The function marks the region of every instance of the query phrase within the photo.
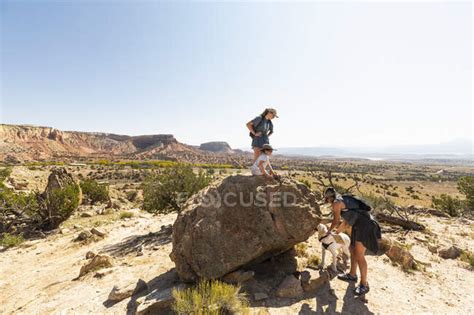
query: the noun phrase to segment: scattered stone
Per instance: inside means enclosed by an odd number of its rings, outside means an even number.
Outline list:
[[[96,278],[100,279],[107,275],[112,273],[115,270],[112,268],[105,268],[107,269],[103,269],[99,271],[98,271],[94,274],[94,278]]]
[[[97,255],[96,253],[92,251],[88,251],[86,254],[86,259],[90,259],[96,256]]]
[[[104,237],[106,234],[106,232],[100,229],[96,228],[92,228],[90,231],[91,233],[100,237]]]
[[[459,257],[461,255],[462,251],[461,249],[453,245],[454,246],[452,246],[448,248],[444,248],[439,250],[439,255],[441,258],[448,259],[455,259]]]
[[[281,283],[278,287],[276,291],[276,295],[277,297],[288,298],[294,298],[302,296],[304,293],[301,283],[296,277],[292,275],[288,275]]]
[[[137,283],[131,283],[127,285],[123,286],[114,285],[113,289],[112,290],[109,294],[108,299],[110,301],[117,302],[123,300],[132,296],[132,295],[148,289],[147,283],[141,279],[139,279]]]
[[[185,284],[179,284],[176,286],[167,288],[162,290],[158,290],[153,292],[146,296],[140,298],[136,300],[137,306],[137,315],[151,314],[160,314],[166,310],[170,308],[174,300],[172,293],[173,289],[181,290],[185,288]]]
[[[428,245],[428,249],[431,253],[436,254],[438,251],[439,247],[435,245]]]
[[[81,215],[81,217],[91,217],[94,215],[90,212],[89,212],[85,211],[87,212],[82,212]]]
[[[113,261],[111,257],[106,255],[97,255],[94,257],[88,262],[83,266],[81,267],[80,272],[78,278],[82,277],[83,276],[92,271],[104,268],[112,267],[113,265]]]
[[[82,229],[82,226],[77,224],[75,224],[74,223],[73,228],[77,230],[78,229]]]
[[[248,271],[238,270],[225,275],[222,279],[222,281],[231,284],[237,284],[242,283],[253,278],[255,273],[253,272],[255,271]]]
[[[305,292],[314,292],[316,291],[326,283],[329,281],[329,274],[327,271],[323,271],[321,274],[317,271],[312,269],[305,269],[301,274],[301,283],[302,287]]]
[[[66,234],[70,232],[70,229],[66,228],[62,228],[61,230],[60,228],[60,233],[62,234]]]
[[[91,238],[93,234],[91,232],[87,231],[82,231],[82,233],[81,231],[77,237],[76,237],[75,241],[85,241]]]
[[[258,292],[253,295],[255,301],[259,301],[263,300],[268,299],[268,295],[266,293],[260,292]]]
[[[258,176],[233,175],[225,178],[194,195],[179,214],[173,226],[172,235],[173,248],[170,257],[175,263],[177,272],[183,281],[195,281],[199,278],[210,279],[219,278],[252,262],[261,261],[286,251],[298,243],[305,241],[313,234],[320,221],[321,214],[315,194],[305,185],[292,179],[283,178],[281,182]],[[220,202],[216,196],[236,196],[236,198],[229,198],[229,202]],[[237,200],[245,200],[245,206]],[[249,200],[256,201],[249,205]]]

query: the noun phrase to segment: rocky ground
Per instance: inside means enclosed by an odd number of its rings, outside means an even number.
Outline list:
[[[143,300],[144,292],[139,292],[132,297],[127,292],[146,285],[149,292],[156,291],[177,281],[174,264],[169,257],[171,250],[171,225],[176,218],[175,214],[154,216],[133,208],[131,218],[110,217],[110,221],[97,227],[96,234],[86,235],[84,241],[75,241],[81,231],[90,231],[96,224],[96,217],[107,218],[106,216],[83,217],[79,216],[69,220],[59,232],[38,240],[24,242],[21,247],[0,251],[0,314],[133,314],[136,310],[136,301]],[[317,314],[324,313],[389,314],[424,313],[451,314],[474,314],[474,303],[472,296],[474,277],[467,264],[457,259],[442,259],[437,252],[439,248],[455,245],[463,249],[474,250],[474,223],[465,219],[450,219],[422,216],[419,220],[430,228],[425,232],[393,232],[385,235],[406,245],[422,267],[420,271],[405,272],[385,256],[368,258],[371,292],[367,295],[368,303],[355,298],[351,291],[351,286],[335,278],[322,286],[313,294],[302,294],[294,298],[279,298],[274,295],[279,283],[275,280],[259,279],[259,275],[245,283],[243,287],[259,286],[263,299],[257,302],[251,294],[251,314]],[[92,270],[78,279],[81,268],[94,260],[94,253],[111,257],[102,265],[92,266]],[[306,255],[320,255],[321,250],[316,234],[307,241]],[[122,294],[127,297],[120,302],[111,302],[108,298],[114,286],[118,286],[114,298]],[[305,258],[300,257],[297,263],[304,264]]]

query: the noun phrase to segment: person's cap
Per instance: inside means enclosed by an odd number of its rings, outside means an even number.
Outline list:
[[[273,108],[267,108],[267,111],[273,114],[275,118],[276,118],[280,117],[277,115],[277,110]]]
[[[276,149],[275,149],[269,144],[264,144],[261,149],[262,150],[269,150],[276,151]]]

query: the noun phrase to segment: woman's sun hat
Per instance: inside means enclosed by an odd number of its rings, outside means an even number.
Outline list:
[[[277,110],[273,108],[267,108],[266,111],[272,113],[276,119],[277,118],[279,117],[277,114]]]

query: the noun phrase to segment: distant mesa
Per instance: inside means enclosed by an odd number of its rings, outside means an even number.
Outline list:
[[[216,141],[214,142],[210,142],[202,143],[199,148],[200,150],[213,152],[218,153],[232,153],[233,151],[229,144],[226,142],[220,141]]]
[[[133,136],[94,132],[64,131],[49,127],[25,125],[16,125],[0,124],[0,161],[10,164],[15,164],[28,161],[67,160],[74,161],[78,159],[127,159],[150,160],[169,160],[196,163],[217,163],[241,165],[239,159],[246,158],[244,154],[239,155],[225,142],[209,142],[195,147],[179,142],[172,134],[162,134]]]

